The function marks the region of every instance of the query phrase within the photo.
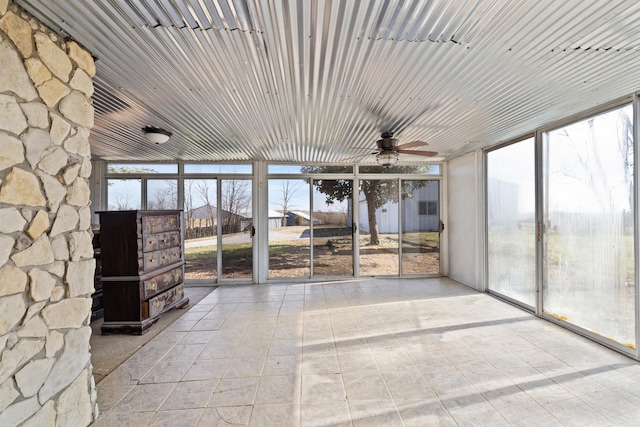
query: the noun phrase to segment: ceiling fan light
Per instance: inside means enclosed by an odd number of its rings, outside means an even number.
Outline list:
[[[378,164],[385,168],[388,168],[398,163],[398,157],[399,157],[398,153],[391,151],[385,151],[387,152],[382,152],[377,155],[376,158]]]
[[[162,144],[168,141],[172,135],[172,133],[166,130],[159,128],[151,126],[147,126],[142,128],[145,138],[151,142],[158,144]]]

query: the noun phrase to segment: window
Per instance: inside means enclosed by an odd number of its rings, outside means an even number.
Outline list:
[[[437,215],[438,211],[438,209],[437,202],[433,201],[429,201],[428,203],[427,201],[427,215]]]
[[[438,213],[438,206],[436,201],[419,201],[418,203],[419,215],[437,215]]]
[[[210,164],[186,163],[184,166],[184,173],[187,174],[252,174],[252,164]]]
[[[147,174],[157,174],[161,173],[166,174],[177,174],[178,170],[177,164],[173,163],[168,164],[160,163],[139,164],[137,163],[109,163],[107,173],[110,174],[134,174],[138,175]]]

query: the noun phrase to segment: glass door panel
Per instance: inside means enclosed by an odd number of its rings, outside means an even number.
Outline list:
[[[147,187],[147,210],[160,210],[177,209],[177,179],[149,179],[146,181]]]
[[[543,297],[543,308],[545,313],[635,349],[635,302],[633,227],[633,108],[629,105],[544,134],[545,182],[545,251]]]
[[[184,217],[185,251],[185,279],[210,279],[214,281],[217,279],[217,210],[216,206],[217,194],[217,181],[213,179],[184,179]]]
[[[136,210],[141,209],[142,193],[142,179],[107,179],[107,194],[108,200],[107,202],[108,210]]]
[[[439,232],[440,216],[439,189],[439,181],[435,180],[426,181],[422,180],[402,181],[402,274],[439,274],[439,246],[440,236]]]
[[[360,180],[360,193],[358,197],[359,209],[358,220],[360,241],[359,256],[359,275],[398,275],[399,271],[398,250],[398,227],[399,223],[398,204],[398,180],[394,179],[387,180]]]
[[[353,275],[353,247],[351,210],[349,206],[352,194],[353,180],[322,180],[313,180],[313,210],[312,214],[313,226],[312,240],[313,250],[313,276],[320,276]]]
[[[221,187],[221,198],[220,215],[222,242],[222,278],[253,278],[253,259],[252,255],[254,227],[251,213],[252,203],[252,194],[251,179],[221,179],[220,183]]]
[[[310,232],[309,185],[308,181],[301,179],[270,179],[268,183],[269,211],[268,227],[269,245],[269,267],[268,274],[269,278],[282,277],[310,277]]]
[[[490,290],[534,308],[536,304],[536,262],[535,176],[534,139],[532,138],[487,153],[487,213],[488,235],[488,286]]]

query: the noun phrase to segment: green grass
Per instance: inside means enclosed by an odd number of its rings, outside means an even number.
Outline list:
[[[185,249],[185,259],[190,260],[215,259],[217,255],[217,251],[215,246],[204,246],[202,247],[189,248]],[[229,244],[223,246],[223,252],[225,257],[234,258],[244,258],[252,256],[252,243],[243,243],[241,244]]]
[[[309,254],[309,239],[296,239],[289,241],[281,241],[269,243],[269,254],[270,258],[288,255],[292,255]],[[404,244],[415,245],[437,246],[439,240],[439,236],[437,232],[403,233]],[[216,245],[212,245],[185,249],[185,259],[188,261],[196,261],[216,259],[217,255]],[[229,259],[252,258],[252,243],[242,243],[240,244],[225,244],[223,247],[224,257]],[[352,251],[352,241],[350,237],[338,237],[331,238],[316,238],[316,246],[326,246],[328,240],[331,240],[333,248],[338,251]],[[368,235],[364,236],[360,238],[368,240]],[[389,235],[381,235],[381,243],[383,237]]]
[[[201,247],[189,248],[185,249],[185,260],[192,260],[215,259],[217,256],[217,251],[214,246],[205,246]]]
[[[273,257],[295,253],[295,254],[304,253],[309,254],[309,241],[305,239],[299,239],[301,240],[287,241],[279,241],[276,243],[269,243],[269,256]]]

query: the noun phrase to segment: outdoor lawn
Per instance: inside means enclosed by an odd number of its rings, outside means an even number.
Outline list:
[[[353,275],[352,239],[350,235],[345,235],[343,227],[336,232],[320,228],[314,238],[314,276]],[[310,253],[308,233],[289,230],[294,237],[287,240],[277,240],[269,242],[269,277],[310,277]],[[418,233],[404,233],[403,238],[403,274],[439,273],[439,236],[437,232],[420,232]],[[380,245],[369,246],[369,235],[360,235],[360,257],[361,275],[398,275],[398,235],[380,235]],[[216,279],[217,248],[215,244],[185,248],[186,279]],[[252,270],[252,241],[236,243],[225,243],[223,254],[223,277],[230,278],[250,277]],[[236,240],[246,240],[241,232]],[[204,239],[195,239],[191,242]]]

